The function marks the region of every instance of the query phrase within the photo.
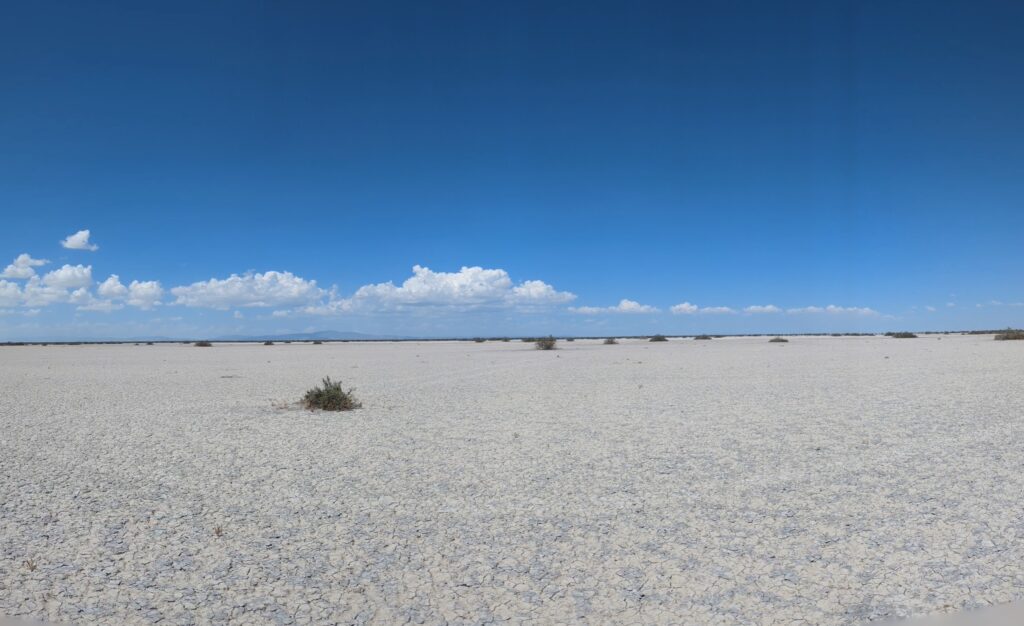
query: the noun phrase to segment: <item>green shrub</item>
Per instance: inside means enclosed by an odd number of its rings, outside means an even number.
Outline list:
[[[198,347],[212,347],[212,343],[208,341],[198,341],[193,344],[193,346]]]
[[[353,395],[353,389],[343,390],[340,382],[333,381],[327,376],[322,381],[322,385],[308,390],[302,400],[303,406],[310,410],[317,409],[327,411],[344,411],[361,408],[361,403],[357,401]]]
[[[893,338],[917,338],[918,336],[911,332],[895,332],[893,333],[885,333],[889,336]]]
[[[666,336],[660,334],[656,334],[656,335],[650,337],[649,340],[651,342],[665,342],[669,340],[665,337]]]
[[[617,339],[609,337],[604,340],[603,344],[606,345],[617,345],[618,343]]]
[[[995,335],[994,339],[1002,341],[1007,340],[1024,340],[1024,330],[1014,329],[1009,328],[1004,331]]]
[[[536,349],[543,350],[551,350],[556,349],[556,345],[557,341],[553,336],[549,336],[536,339],[535,344]]]
[[[768,341],[771,343],[784,343],[789,341],[788,339],[781,337],[775,337],[771,339]]]
[[[698,335],[694,337],[694,340],[711,340],[712,336],[708,335],[704,334],[706,335]]]

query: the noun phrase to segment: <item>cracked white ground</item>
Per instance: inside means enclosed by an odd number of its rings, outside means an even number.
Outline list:
[[[769,344],[766,337],[603,345],[598,341],[559,342],[559,350],[543,353],[519,341],[286,345],[3,347],[0,358],[0,614],[78,623],[467,623],[848,624],[1012,601],[1024,593],[1024,344],[960,335],[901,340],[880,337],[793,337],[788,344]],[[277,401],[293,402],[326,374],[354,387],[365,408],[341,415],[275,407]]]

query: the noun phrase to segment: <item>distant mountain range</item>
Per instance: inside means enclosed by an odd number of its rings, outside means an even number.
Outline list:
[[[326,330],[306,333],[251,335],[227,335],[214,338],[215,341],[301,341],[324,340],[387,340],[410,339],[406,337],[383,335],[373,335],[355,332]]]

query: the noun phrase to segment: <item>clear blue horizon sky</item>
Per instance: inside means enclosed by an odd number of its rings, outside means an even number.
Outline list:
[[[0,29],[0,257],[0,339],[146,336],[186,337],[331,329],[402,335],[715,333],[988,328],[1024,325],[1024,116],[1024,5],[1018,2],[428,3],[91,3],[46,1],[8,6]]]

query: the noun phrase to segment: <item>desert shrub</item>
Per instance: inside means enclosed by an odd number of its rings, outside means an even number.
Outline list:
[[[557,341],[553,336],[549,336],[536,339],[535,344],[536,349],[543,350],[551,350],[556,349],[556,345]]]
[[[508,342],[511,340],[508,338],[502,338],[501,341],[504,342]]]
[[[478,337],[476,338],[475,338],[472,340],[476,343],[484,343],[486,339]]]
[[[606,338],[603,343],[605,345],[614,345],[618,344],[618,342],[616,338]]]
[[[669,340],[665,337],[666,336],[660,334],[656,334],[656,335],[650,337],[649,340],[651,342],[665,342]]]
[[[151,346],[155,344],[152,342],[146,342],[147,347],[148,346]]]
[[[781,337],[775,337],[771,339],[770,338],[769,342],[774,343],[781,343],[788,342],[789,340],[785,338]]]
[[[274,342],[272,341],[266,341],[262,344],[266,346],[270,346],[274,345]]]
[[[694,337],[694,340],[711,340],[713,336],[707,335],[698,335]]]
[[[312,342],[312,345],[322,345],[324,341],[316,340]]]
[[[994,340],[1024,340],[1024,330],[1014,329],[1007,328],[1006,330],[995,335]]]
[[[344,411],[361,408],[361,403],[357,401],[353,395],[353,389],[345,391],[342,387],[340,382],[331,380],[329,376],[322,379],[322,385],[308,390],[302,400],[303,406],[310,410],[318,409],[328,411]]]
[[[198,341],[193,344],[193,346],[198,347],[212,347],[212,343],[208,341]]]
[[[525,343],[533,343],[537,341],[539,339],[532,337],[524,337],[520,340]]]
[[[885,333],[889,336],[893,338],[917,338],[918,336],[911,332],[895,332],[893,333]]]
[[[567,342],[574,342],[575,340],[575,338],[571,337],[569,337],[565,339]]]

